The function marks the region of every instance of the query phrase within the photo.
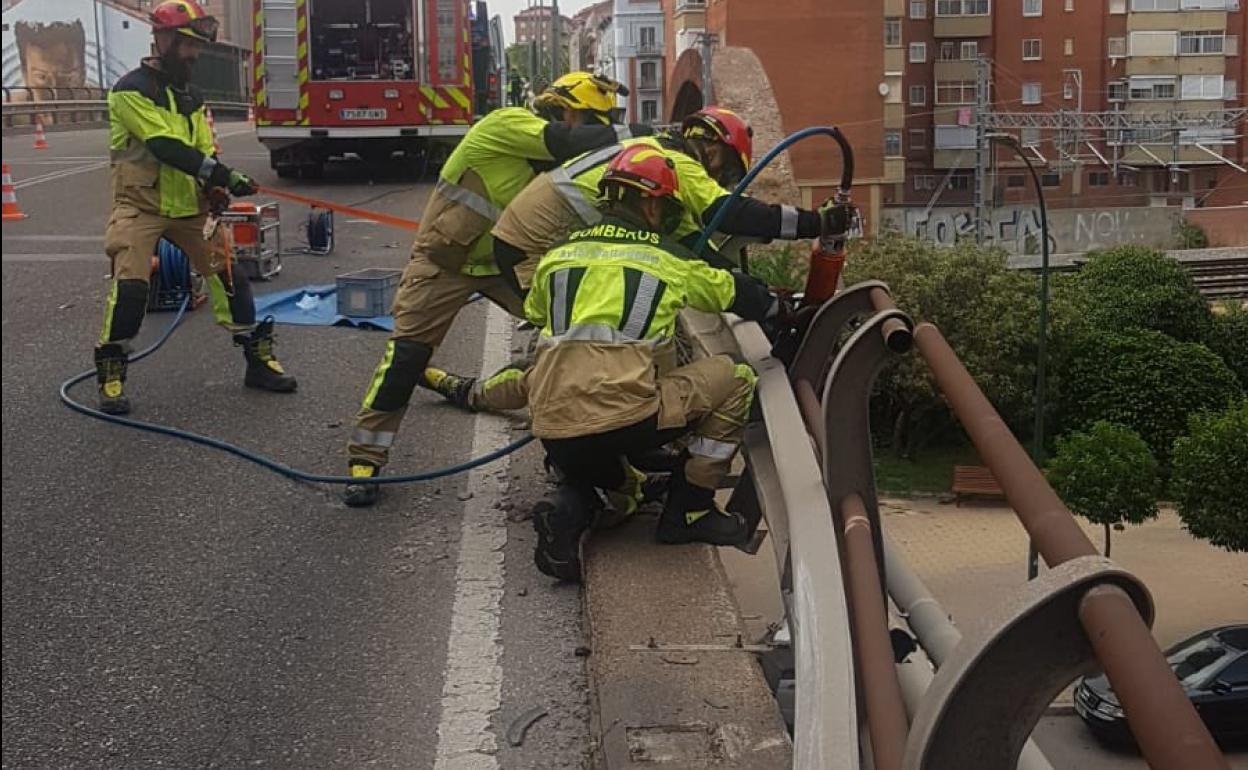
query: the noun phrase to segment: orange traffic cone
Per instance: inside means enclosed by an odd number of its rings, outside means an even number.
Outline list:
[[[45,150],[49,148],[42,122],[36,122],[34,149],[39,150]]]
[[[14,189],[7,163],[3,163],[2,206],[2,217],[3,221],[23,220],[28,216],[21,212],[17,203]]]
[[[213,146],[215,154],[220,155],[222,151],[217,136],[215,129],[215,124],[212,111],[209,106],[206,110],[206,121],[213,140]]]

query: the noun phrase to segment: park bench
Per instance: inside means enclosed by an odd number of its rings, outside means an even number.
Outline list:
[[[975,466],[955,465],[952,491],[955,496],[955,505],[960,505],[963,496],[1004,498],[1004,493],[989,468],[982,466]]]

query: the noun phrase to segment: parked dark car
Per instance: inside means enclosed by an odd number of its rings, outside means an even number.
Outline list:
[[[1173,646],[1166,652],[1167,660],[1202,719],[1216,740],[1224,746],[1248,746],[1248,625],[1233,625],[1205,631]],[[1122,709],[1104,673],[1083,677],[1075,692],[1074,703],[1077,712],[1098,738],[1110,743],[1121,744],[1134,743]]]

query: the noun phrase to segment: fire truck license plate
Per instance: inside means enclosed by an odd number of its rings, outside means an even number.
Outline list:
[[[341,119],[346,120],[383,120],[387,118],[387,109],[343,109],[339,111]]]

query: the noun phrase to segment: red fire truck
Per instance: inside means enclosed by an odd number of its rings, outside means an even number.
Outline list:
[[[419,173],[466,133],[474,117],[472,18],[467,0],[254,0],[253,97],[258,138],[270,150],[271,164],[280,176],[320,177],[326,160],[352,153],[370,162],[387,162],[400,156]],[[485,14],[484,3],[477,3],[477,15]]]

